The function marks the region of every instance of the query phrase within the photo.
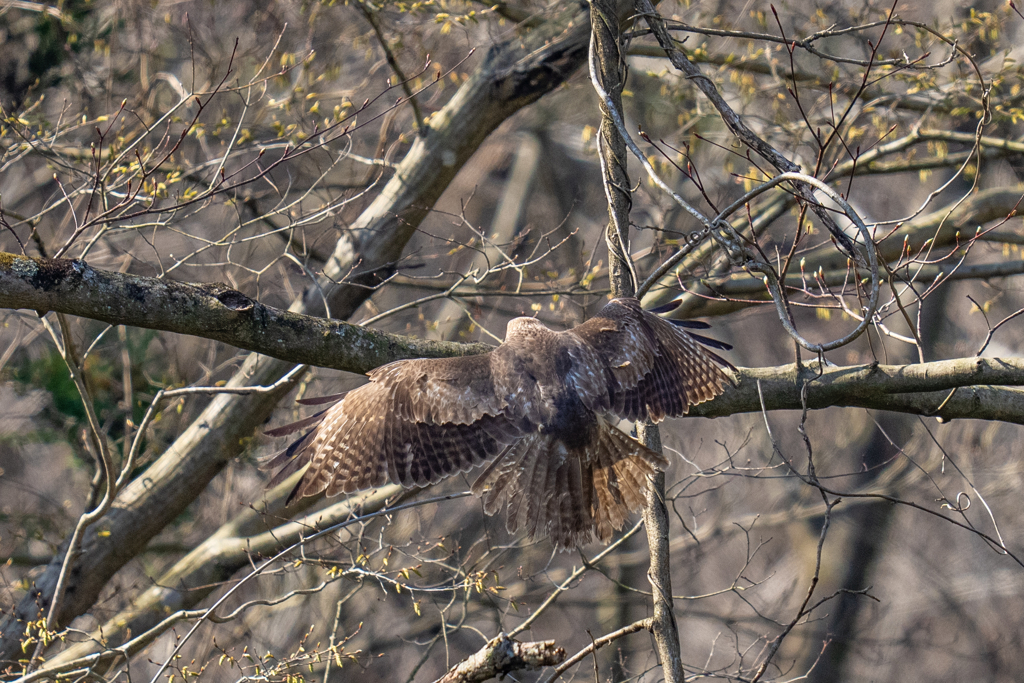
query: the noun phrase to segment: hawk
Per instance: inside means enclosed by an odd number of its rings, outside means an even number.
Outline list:
[[[701,345],[727,350],[732,347],[682,328],[708,328],[704,322],[666,320],[657,315],[679,304],[648,311],[635,298],[617,298],[590,320],[565,332],[552,331],[535,318],[521,317],[509,321],[504,342],[487,354],[465,357],[401,360],[370,371],[368,383],[342,395],[301,401],[310,405],[341,400],[327,410],[266,434],[281,436],[312,425],[312,429],[264,465],[265,469],[280,468],[268,485],[275,485],[303,467],[308,467],[287,501],[324,492],[329,496],[382,486],[389,481],[406,487],[425,486],[489,462],[471,488],[491,516],[507,505],[507,527],[511,533],[523,527],[530,536],[548,535],[558,549],[572,548],[597,538],[605,543],[645,501],[650,476],[668,465],[664,456],[641,445],[614,426],[621,420],[659,422],[667,416],[683,416],[690,406],[720,395],[728,379],[721,367],[733,366]]]

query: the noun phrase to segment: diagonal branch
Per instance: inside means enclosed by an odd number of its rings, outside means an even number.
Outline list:
[[[110,323],[199,336],[286,361],[361,373],[401,358],[453,356],[487,352],[491,346],[426,340],[385,333],[341,321],[299,314],[264,305],[220,283],[194,284],[96,269],[80,260],[35,258],[0,252],[0,307],[69,314]]]

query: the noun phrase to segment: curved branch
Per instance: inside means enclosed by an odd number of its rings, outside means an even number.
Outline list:
[[[795,341],[808,350],[819,353],[835,349],[850,343],[862,334],[873,321],[876,313],[880,288],[878,254],[869,230],[857,213],[835,190],[816,178],[804,174],[787,172],[773,178],[735,202],[722,212],[723,216],[737,209],[758,194],[782,182],[789,180],[812,187],[825,194],[843,209],[844,214],[855,224],[861,234],[867,254],[871,278],[868,302],[863,316],[856,328],[845,336],[827,343],[815,344],[804,339],[795,328],[788,310],[788,303],[780,286],[777,274],[771,266],[755,256],[748,268],[764,274],[776,306],[778,315],[785,329]],[[722,221],[722,225],[731,230],[731,226]]]
[[[586,656],[611,643],[618,639],[636,632],[644,630],[651,631],[653,627],[653,618],[646,618],[635,622],[603,636],[592,640],[591,644],[587,646],[568,659],[559,664],[548,678],[543,683],[552,683],[571,667],[583,660]]]

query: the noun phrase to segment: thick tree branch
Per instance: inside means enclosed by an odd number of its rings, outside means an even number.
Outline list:
[[[945,421],[960,418],[982,419],[1024,424],[1024,390],[1009,388],[1024,385],[1024,358],[962,358],[928,363],[897,366],[872,364],[848,367],[826,367],[820,374],[817,365],[790,365],[767,368],[740,368],[737,374],[737,383],[716,399],[691,407],[690,416],[718,417],[747,412],[760,412],[763,406],[766,410],[801,410],[801,387],[807,382],[806,403],[811,410],[842,406],[869,408],[937,417]]]
[[[436,682],[439,683],[480,683],[496,677],[502,677],[520,670],[531,670],[559,664],[566,656],[564,649],[555,645],[555,641],[521,642],[513,641],[503,633],[489,642],[480,650],[458,664]]]
[[[417,339],[384,333],[345,322],[294,313],[267,306],[221,284],[192,284],[96,269],[79,260],[33,258],[0,252],[0,307],[64,313],[111,323],[199,336],[286,361],[361,373],[401,358],[451,356],[486,352],[492,347],[482,344],[465,344]]]

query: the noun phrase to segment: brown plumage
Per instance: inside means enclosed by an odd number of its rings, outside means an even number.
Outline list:
[[[277,471],[271,486],[309,464],[288,501],[326,491],[327,496],[385,485],[388,480],[408,487],[427,485],[492,460],[472,486],[490,515],[506,504],[508,530],[524,528],[530,536],[548,535],[557,548],[572,548],[597,538],[606,542],[644,502],[650,475],[666,466],[665,457],[644,447],[613,426],[619,419],[660,421],[667,416],[683,416],[691,406],[719,395],[728,379],[719,366],[730,364],[700,345],[729,349],[726,345],[679,328],[706,328],[702,323],[670,322],[643,308],[635,298],[611,300],[595,317],[569,331],[554,332],[532,317],[509,321],[505,342],[487,354],[471,357],[398,361],[369,372],[370,382],[344,395],[339,402],[320,414],[267,433],[276,437],[315,424],[311,430],[264,466]]]

